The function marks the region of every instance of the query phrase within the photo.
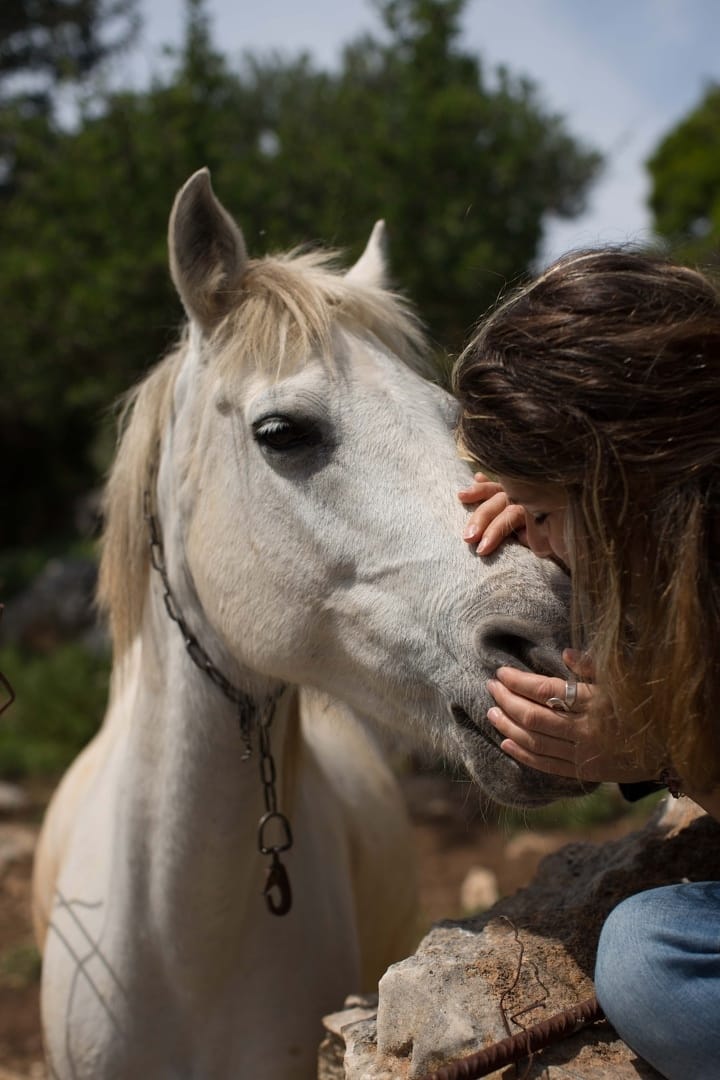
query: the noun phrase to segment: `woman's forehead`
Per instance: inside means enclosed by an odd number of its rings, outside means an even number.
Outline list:
[[[567,494],[562,488],[556,485],[542,483],[534,481],[525,481],[499,475],[497,480],[502,486],[511,502],[526,505],[538,505],[546,509],[558,508],[567,504]]]

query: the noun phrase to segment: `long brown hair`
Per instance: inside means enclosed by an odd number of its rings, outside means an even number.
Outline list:
[[[584,645],[593,657],[598,687],[592,710],[608,722],[608,738],[621,734],[627,745],[652,771],[670,763],[690,786],[705,790],[720,781],[720,291],[704,274],[674,264],[659,256],[621,248],[573,253],[557,261],[531,283],[507,297],[483,323],[454,368],[454,389],[461,403],[460,441],[485,470],[518,480],[559,486],[567,493],[569,541],[572,549],[574,643]]]

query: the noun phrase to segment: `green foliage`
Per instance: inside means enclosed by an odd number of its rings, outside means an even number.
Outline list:
[[[720,263],[720,85],[709,86],[699,103],[661,142],[647,164],[652,182],[650,202],[656,232],[665,239],[678,257],[685,262],[711,265]]]
[[[639,826],[648,817],[666,792],[658,792],[634,803],[628,803],[622,796],[616,784],[603,784],[590,794],[582,798],[562,800],[535,810],[519,810],[503,809],[499,815],[503,826],[511,831],[530,828],[551,830],[556,829],[581,829],[610,823],[628,817],[636,818]]]
[[[0,13],[0,78],[16,74],[42,76],[52,81],[82,78],[109,55],[128,44],[137,28],[136,0],[41,0],[5,0]]]
[[[212,46],[203,0],[189,0],[186,40],[171,74],[142,93],[114,93],[88,99],[76,131],[60,130],[50,116],[27,116],[19,105],[6,109],[5,134],[12,148],[12,181],[0,203],[0,287],[6,309],[17,316],[4,321],[0,365],[0,421],[5,445],[20,468],[14,475],[3,469],[4,505],[12,506],[6,543],[36,542],[44,533],[67,529],[74,497],[96,483],[106,463],[110,403],[173,343],[182,311],[166,273],[166,221],[175,191],[197,167],[209,165],[217,192],[242,225],[251,251],[258,254],[320,239],[359,253],[375,220],[383,216],[389,224],[394,278],[411,293],[439,343],[454,349],[506,280],[523,272],[537,255],[545,215],[576,213],[600,159],[569,136],[561,119],[545,113],[531,84],[502,72],[487,78],[478,59],[460,48],[458,22],[465,0],[386,0],[378,5],[385,31],[383,40],[368,36],[348,46],[339,72],[318,72],[307,58],[248,58],[234,71]]]
[[[28,654],[11,647],[0,648],[0,668],[12,684],[17,698],[0,720],[0,778],[15,779],[30,775],[56,775],[65,769],[96,731],[104,713],[109,681],[109,657],[99,656],[78,644],[66,644],[47,654]]]
[[[568,136],[561,118],[544,112],[533,84],[502,69],[488,76],[478,58],[459,48],[459,17],[465,4],[456,0],[396,0],[378,5],[391,38],[387,46],[370,37],[347,48],[340,84],[340,107],[349,117],[340,142],[329,124],[327,136],[317,132],[318,144],[333,140],[326,161],[344,160],[353,174],[354,197],[347,206],[365,206],[365,222],[384,215],[390,226],[394,266],[399,283],[410,291],[440,342],[455,349],[504,284],[528,268],[538,254],[546,214],[571,215],[582,209],[584,195],[599,166],[599,157]],[[350,120],[362,116],[362,125]]]
[[[31,941],[12,945],[0,952],[0,988],[16,990],[37,984],[40,980],[41,970],[41,958],[37,948]]]

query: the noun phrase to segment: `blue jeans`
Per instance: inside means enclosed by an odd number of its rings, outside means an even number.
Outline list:
[[[600,935],[595,976],[597,996],[607,1017],[622,1039],[668,1080],[720,1080],[720,881],[665,886],[637,894],[620,903],[609,915]]]

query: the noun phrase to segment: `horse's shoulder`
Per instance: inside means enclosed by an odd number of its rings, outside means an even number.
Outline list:
[[[400,798],[395,779],[377,738],[365,723],[345,704],[325,697],[303,692],[301,707],[301,722],[304,741],[333,785],[339,787],[348,801],[365,800],[371,797],[394,801]]]
[[[75,829],[83,813],[84,803],[107,753],[111,739],[109,731],[103,728],[82,751],[67,770],[53,796],[46,813],[38,841],[34,860],[32,905],[35,931],[39,946],[43,946],[59,876],[68,854]]]

